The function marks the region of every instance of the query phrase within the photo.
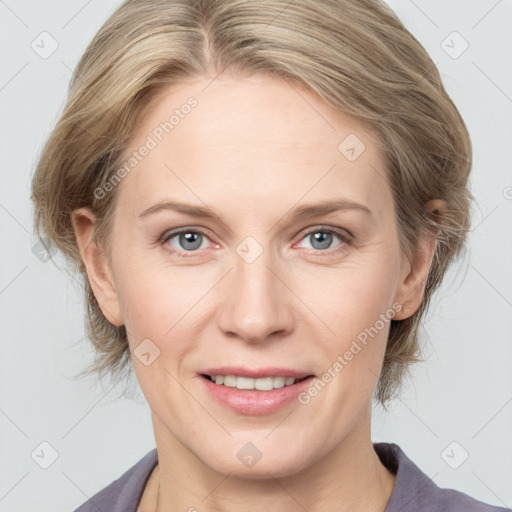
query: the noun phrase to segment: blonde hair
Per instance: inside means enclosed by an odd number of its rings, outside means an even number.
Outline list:
[[[129,347],[125,328],[111,325],[102,313],[89,284],[71,223],[71,211],[88,206],[98,219],[93,240],[108,251],[110,221],[114,210],[117,188],[99,200],[93,191],[105,185],[118,169],[138,123],[160,91],[187,78],[214,76],[227,70],[235,74],[264,73],[305,86],[335,108],[369,124],[378,135],[387,160],[388,181],[393,192],[401,248],[410,257],[422,233],[437,233],[437,246],[420,308],[406,320],[392,320],[381,374],[375,393],[381,405],[397,395],[409,364],[421,360],[417,330],[433,293],[440,284],[447,269],[463,248],[470,223],[471,194],[467,186],[472,159],[471,143],[464,121],[445,90],[438,71],[427,52],[385,3],[379,0],[295,0],[289,3],[275,0],[127,0],[110,16],[90,43],[77,66],[69,87],[67,102],[40,155],[32,184],[36,234],[54,243],[83,278],[86,298],[86,334],[95,347],[96,359],[86,373],[97,371],[120,378],[125,368],[131,369]],[[425,206],[430,199],[443,199],[448,208],[434,216],[426,215]]]

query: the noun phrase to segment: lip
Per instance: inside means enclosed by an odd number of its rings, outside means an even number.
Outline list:
[[[286,368],[270,367],[255,369],[251,369],[246,367],[236,366],[224,366],[222,367],[210,368],[198,372],[199,375],[204,374],[211,376],[216,376],[221,375],[225,376],[230,375],[239,376],[256,379],[258,378],[275,377],[292,377],[300,379],[314,374],[310,372]]]
[[[298,395],[307,389],[316,377],[310,374],[310,376],[301,381],[291,385],[269,391],[247,390],[241,390],[214,383],[207,378],[201,375],[199,379],[205,387],[206,392],[213,400],[234,412],[242,415],[253,416],[260,416],[276,412],[295,400],[298,404]],[[276,373],[275,376],[286,376],[281,373]],[[230,375],[230,373],[224,374],[220,372],[217,374],[226,375]]]

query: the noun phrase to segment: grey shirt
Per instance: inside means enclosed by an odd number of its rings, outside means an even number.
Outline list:
[[[394,489],[384,512],[511,512],[511,509],[488,505],[456,490],[440,488],[408,458],[398,445],[391,443],[382,443],[374,443],[374,448],[383,464],[393,473],[397,475]],[[144,487],[158,461],[156,447],[146,455],[117,479],[93,496],[78,508],[74,512],[136,512]]]

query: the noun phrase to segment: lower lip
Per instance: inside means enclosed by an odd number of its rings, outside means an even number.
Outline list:
[[[297,383],[281,388],[276,388],[270,391],[244,390],[217,384],[204,377],[200,376],[200,380],[203,381],[208,393],[218,402],[237,413],[252,416],[270,414],[277,411],[296,399],[300,393],[304,391],[310,386],[314,376],[309,377]]]

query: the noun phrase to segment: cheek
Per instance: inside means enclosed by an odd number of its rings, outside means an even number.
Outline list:
[[[322,321],[320,328],[326,335],[314,337],[319,341],[315,345],[315,349],[321,351],[324,364],[321,380],[331,391],[323,397],[336,411],[343,402],[347,414],[351,411],[356,410],[371,397],[381,371],[391,321],[397,312],[392,306],[396,274],[393,268],[393,254],[380,250],[375,250],[346,261],[343,265],[326,273],[325,269],[319,269],[316,273],[305,273],[302,280],[297,279],[295,283],[300,284],[300,293],[306,294],[308,289],[316,289],[318,293],[310,294],[304,300]]]
[[[396,271],[393,266],[393,255],[382,250],[375,251],[364,254],[355,254],[335,268],[317,267],[304,268],[303,272],[296,274],[293,284],[293,289],[328,328],[327,332],[330,336],[345,340],[354,338],[364,329],[371,326],[380,318],[380,314],[385,312],[392,306],[396,280]]]
[[[125,260],[118,274],[118,295],[121,309],[131,345],[135,345],[145,338],[149,338],[162,350],[166,350],[170,347],[176,352],[180,351],[184,342],[179,340],[194,339],[193,332],[195,328],[194,318],[204,307],[207,294],[218,278],[213,267],[200,269],[200,266],[174,266],[164,261],[150,261],[142,255],[135,255]]]

